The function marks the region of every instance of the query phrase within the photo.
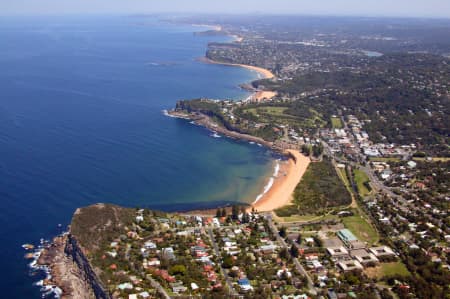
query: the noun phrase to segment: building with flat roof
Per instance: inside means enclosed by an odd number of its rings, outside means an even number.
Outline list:
[[[370,252],[378,258],[382,257],[386,257],[395,256],[395,254],[393,250],[390,247],[386,246],[381,246],[377,247],[373,247],[369,249]]]
[[[365,249],[358,249],[356,250],[352,250],[350,251],[350,255],[361,264],[365,266],[372,264],[377,264],[379,261],[376,256],[372,253],[370,253]]]
[[[343,229],[338,231],[337,230],[337,235],[342,242],[347,245],[351,243],[352,242],[358,241],[357,237],[349,230],[347,229]]]
[[[346,229],[342,229],[337,232],[338,237],[345,243],[348,242],[357,241],[358,239],[353,234],[350,230]]]
[[[341,246],[339,247],[329,247],[326,249],[328,254],[330,255],[332,260],[335,261],[346,260],[350,258],[348,250],[345,247]]]
[[[363,270],[363,267],[358,261],[354,260],[349,260],[351,261],[346,261],[340,262],[337,264],[340,269],[345,272],[348,271],[359,270]]]
[[[347,248],[352,249],[358,249],[365,248],[366,244],[358,240],[357,238],[350,230],[346,229],[342,229],[337,232],[337,235],[342,242],[344,243]]]

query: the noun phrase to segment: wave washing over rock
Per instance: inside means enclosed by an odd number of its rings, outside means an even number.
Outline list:
[[[68,232],[54,238],[53,241],[37,251],[36,259],[30,265],[34,271],[42,271],[46,274],[46,278],[35,283],[35,285],[40,287],[43,295],[42,296],[48,298],[79,299],[89,299],[93,298],[106,299],[111,298],[105,290],[100,281],[78,243],[75,237]]]

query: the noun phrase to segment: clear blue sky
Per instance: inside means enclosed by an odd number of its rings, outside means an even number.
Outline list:
[[[450,0],[0,0],[0,14],[4,15],[13,14],[44,14],[87,13],[149,13],[158,12],[213,13],[277,13],[333,15],[387,16],[420,17],[441,17],[450,18]]]

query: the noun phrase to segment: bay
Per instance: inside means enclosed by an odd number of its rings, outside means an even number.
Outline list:
[[[50,238],[61,231],[56,225],[68,226],[75,208],[99,202],[113,203],[131,207],[143,207],[171,211],[205,208],[237,202],[252,202],[263,188],[267,175],[273,168],[272,152],[260,147],[224,138],[213,138],[208,130],[191,124],[187,121],[165,117],[161,110],[172,108],[177,100],[201,97],[241,99],[249,95],[237,86],[255,79],[258,75],[245,69],[200,63],[196,59],[204,54],[208,41],[222,41],[228,38],[194,36],[193,31],[204,30],[200,27],[173,25],[147,17],[92,16],[86,17],[55,17],[5,17],[0,20],[0,196],[2,207],[0,214],[0,262],[2,266],[0,284],[1,298],[40,298],[39,288],[31,284],[40,277],[29,275],[21,243],[38,243],[40,238]]]

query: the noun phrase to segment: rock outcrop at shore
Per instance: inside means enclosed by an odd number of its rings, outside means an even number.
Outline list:
[[[89,275],[90,271],[85,268],[81,262],[83,261],[79,253],[79,248],[77,248],[71,244],[71,236],[68,234],[65,235],[56,237],[48,248],[44,249],[37,262],[39,266],[47,266],[51,275],[49,279],[44,280],[44,285],[59,287],[62,291],[61,298],[68,299],[81,299],[104,298],[110,298],[108,297],[96,297],[92,287],[98,282]]]
[[[109,294],[104,289],[101,282],[93,270],[90,264],[77,243],[76,239],[70,234],[56,237],[48,248],[44,249],[37,262],[39,266],[45,266],[49,267],[51,278],[44,281],[44,285],[58,286],[62,291],[61,298],[66,299],[110,299]]]
[[[56,237],[50,245],[43,250],[37,262],[38,266],[44,266],[48,267],[50,275],[43,283],[44,285],[57,287],[62,290],[61,298],[68,299],[110,299],[112,297],[104,287],[102,282],[88,257],[87,253],[94,253],[98,247],[100,243],[104,242],[103,237],[107,236],[111,231],[115,231],[127,223],[129,216],[133,213],[131,209],[127,209],[112,205],[97,204],[89,207],[78,209],[74,215],[69,233]]]
[[[257,137],[247,134],[238,132],[235,128],[228,128],[220,126],[207,115],[199,112],[192,114],[187,113],[180,111],[172,110],[167,112],[170,116],[175,117],[192,120],[197,124],[211,130],[224,135],[231,138],[253,142],[263,145],[268,148],[275,150],[280,150],[274,147],[274,143],[265,140],[259,137]]]
[[[75,298],[92,298],[91,295],[93,293],[95,299],[110,299],[111,297],[108,293],[104,288],[100,280],[92,268],[92,267],[88,260],[79,246],[77,241],[72,235],[68,235],[64,251],[67,257],[73,261],[76,265],[78,269],[82,276],[82,278],[86,285],[89,292],[84,292],[80,295],[86,294],[85,295],[89,294],[90,297],[72,297]],[[78,292],[75,290],[76,294]]]

